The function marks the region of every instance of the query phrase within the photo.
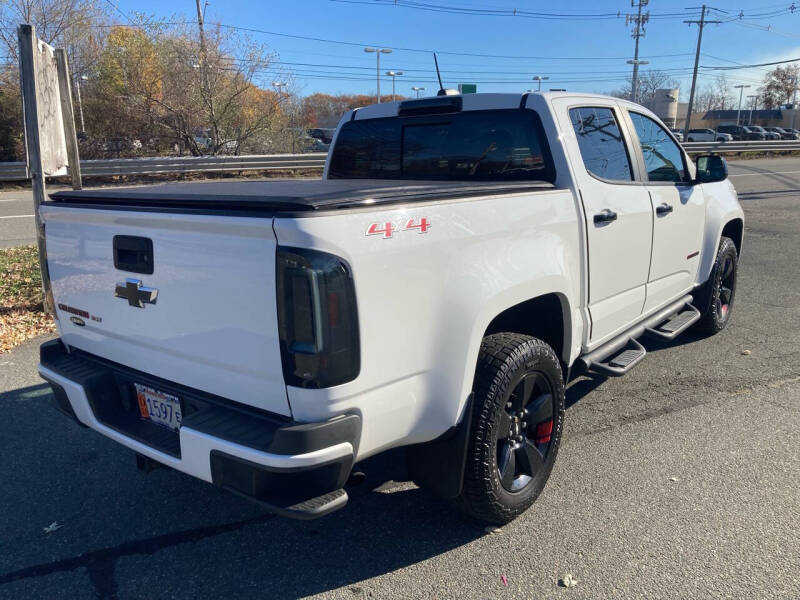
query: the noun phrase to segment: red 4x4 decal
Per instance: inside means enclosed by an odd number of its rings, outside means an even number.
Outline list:
[[[414,218],[408,219],[401,228],[393,222],[377,223],[373,223],[369,225],[367,230],[366,235],[382,235],[384,239],[392,238],[394,233],[400,231],[409,231],[418,230],[418,233],[427,233],[431,226],[429,221],[425,216],[417,223]]]

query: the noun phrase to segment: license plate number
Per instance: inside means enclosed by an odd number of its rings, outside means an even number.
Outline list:
[[[143,418],[164,426],[174,430],[179,429],[182,416],[180,402],[179,398],[175,396],[138,383],[134,383],[140,414]]]

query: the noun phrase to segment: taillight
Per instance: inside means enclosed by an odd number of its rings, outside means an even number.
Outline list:
[[[286,383],[294,386],[320,388],[343,384],[356,378],[360,368],[360,358],[356,302],[352,274],[347,264],[337,256],[313,250],[285,247],[278,247],[277,252],[276,284],[279,332],[283,372]]]

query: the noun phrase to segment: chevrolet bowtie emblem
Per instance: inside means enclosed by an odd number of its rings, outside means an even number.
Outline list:
[[[155,304],[157,299],[158,291],[157,289],[142,286],[142,280],[128,278],[125,282],[116,284],[115,297],[126,299],[130,306],[145,308],[145,303]]]

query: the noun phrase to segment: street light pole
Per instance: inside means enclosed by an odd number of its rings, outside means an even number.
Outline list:
[[[752,86],[740,84],[739,85],[732,86],[736,89],[740,89],[740,96],[738,108],[737,113],[737,126],[740,125],[740,116],[743,93],[744,89]]]
[[[533,80],[538,82],[538,92],[541,92],[541,87],[543,79],[544,80],[549,80],[549,76],[543,76],[537,75],[532,77],[532,81]]]
[[[380,55],[392,53],[392,48],[385,48],[365,47],[363,52],[370,53],[376,53],[376,72],[377,94],[377,103],[381,103],[380,84]]]
[[[748,125],[752,125],[752,117],[755,101],[758,96],[756,95],[748,95],[747,98],[750,102],[750,111],[748,121]]]
[[[415,86],[411,88],[416,94],[416,98],[419,98],[420,94],[420,91],[424,91],[426,89],[423,87],[417,87]]]
[[[294,120],[294,114],[292,109],[290,105],[289,109],[290,121],[290,133],[289,131],[291,142],[292,154],[296,153],[295,152],[295,143]],[[278,96],[280,99],[281,89],[285,88],[289,85],[284,82],[272,82],[272,86],[276,88]],[[286,98],[288,104],[290,96],[287,89],[286,91]]]
[[[387,71],[386,74],[387,75],[392,77],[392,101],[395,101],[395,80],[396,76],[402,76],[404,73],[401,71]]]

